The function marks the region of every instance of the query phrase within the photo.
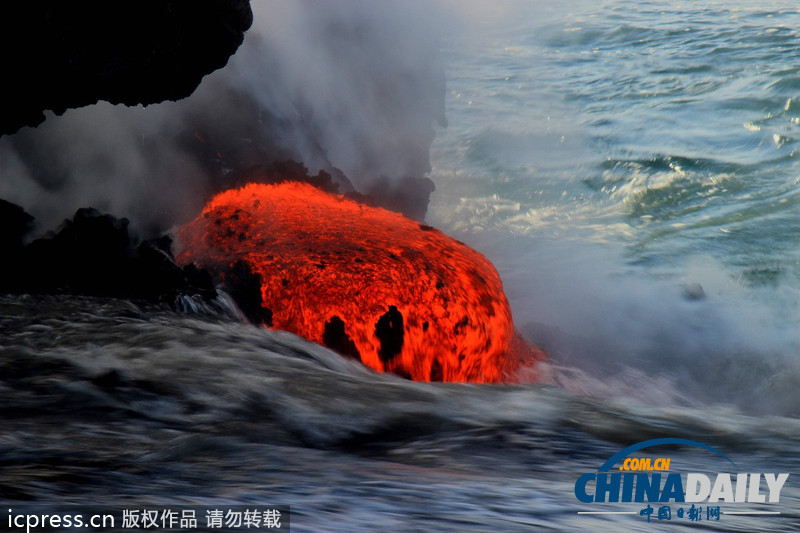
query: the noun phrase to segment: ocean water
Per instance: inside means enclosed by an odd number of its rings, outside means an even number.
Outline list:
[[[622,369],[665,379],[673,396],[687,400],[716,401],[759,412],[797,414],[796,395],[800,274],[800,167],[797,162],[798,106],[798,72],[793,62],[800,12],[787,2],[660,3],[564,2],[557,6],[536,2],[509,4],[446,42],[449,127],[438,135],[433,148],[433,178],[437,186],[428,220],[483,250],[499,267],[519,325],[577,367],[611,378]]]
[[[0,499],[15,511],[68,504],[138,508],[177,505],[291,505],[293,531],[796,531],[800,526],[800,464],[795,453],[800,435],[800,311],[800,166],[796,163],[800,114],[800,68],[796,64],[800,10],[790,2],[571,2],[467,3],[457,7],[441,41],[447,87],[447,128],[439,129],[431,151],[434,192],[427,221],[484,252],[501,274],[520,330],[552,355],[537,371],[539,382],[508,386],[415,383],[371,371],[286,333],[258,329],[241,322],[224,297],[213,307],[186,300],[184,313],[117,300],[55,296],[0,296]],[[741,472],[790,472],[778,504],[722,504],[720,520],[678,518],[675,504],[671,521],[640,516],[641,503],[580,503],[574,493],[576,480],[630,444],[656,438],[689,439],[712,447],[733,460]],[[720,457],[691,445],[649,450],[651,457],[670,457],[673,472],[729,472]],[[734,515],[732,511],[770,511],[778,515]],[[578,514],[599,511],[631,514]]]

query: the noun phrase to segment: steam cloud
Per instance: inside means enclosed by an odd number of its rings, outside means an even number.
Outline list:
[[[796,356],[800,348],[798,291],[789,287],[746,287],[713,259],[699,255],[682,266],[683,276],[660,280],[626,263],[621,249],[584,243],[490,233],[476,236],[475,246],[495,260],[513,310],[515,322],[525,335],[548,351],[556,368],[553,382],[574,393],[611,399],[632,398],[640,404],[662,406],[732,404],[747,413],[764,413],[797,416],[800,404],[800,365]]]
[[[228,174],[251,166],[292,158],[306,165],[312,174],[321,169],[340,168],[360,192],[390,186],[405,177],[421,177],[430,170],[429,150],[437,125],[444,125],[444,73],[439,54],[440,11],[435,6],[421,0],[392,3],[346,0],[334,3],[282,0],[252,3],[255,21],[242,46],[226,67],[206,77],[196,92],[185,100],[142,107],[113,106],[103,102],[57,116],[50,114],[44,124],[0,139],[0,197],[22,205],[37,218],[45,230],[53,227],[80,207],[91,206],[129,219],[145,233],[155,233],[195,215],[214,190],[224,187]]]

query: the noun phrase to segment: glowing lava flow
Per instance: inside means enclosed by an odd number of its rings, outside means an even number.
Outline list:
[[[543,358],[542,352],[527,347],[514,331],[510,309],[499,276],[489,261],[476,251],[433,228],[383,209],[370,207],[338,195],[329,194],[305,183],[287,182],[272,185],[254,184],[221,193],[210,201],[200,216],[178,229],[179,263],[194,263],[212,272],[218,282],[229,285],[240,279],[243,263],[247,268],[246,277],[257,276],[265,325],[293,333],[355,358],[375,370],[390,372],[418,381],[509,382],[518,366]]]

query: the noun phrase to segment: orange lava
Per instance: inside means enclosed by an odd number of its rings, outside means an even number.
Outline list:
[[[510,308],[496,270],[483,255],[437,230],[381,208],[370,207],[341,196],[327,193],[305,183],[286,182],[272,185],[252,184],[218,194],[209,202],[199,217],[178,229],[178,264],[194,263],[209,270],[219,283],[232,282],[232,273],[244,263],[260,280],[260,305],[266,312],[266,325],[285,330],[355,358],[374,370],[390,372],[418,381],[440,381],[498,383],[511,382],[516,369],[543,357],[543,353],[527,346],[514,330]]]

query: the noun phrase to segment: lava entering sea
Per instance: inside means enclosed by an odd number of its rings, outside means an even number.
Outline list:
[[[218,194],[206,206],[200,216],[178,229],[178,264],[193,263],[206,269],[232,294],[248,316],[269,327],[288,331],[352,357],[375,370],[389,372],[418,381],[505,383],[515,381],[515,371],[545,357],[542,351],[529,347],[513,327],[511,311],[497,271],[483,255],[435,229],[385,209],[365,205],[340,195],[332,194],[305,183],[285,182],[276,184],[250,184]]]

